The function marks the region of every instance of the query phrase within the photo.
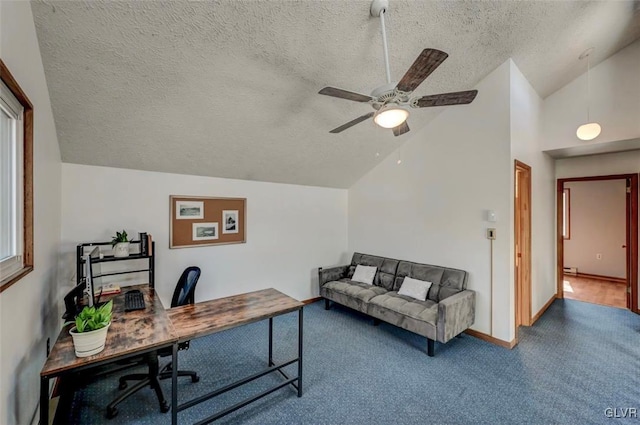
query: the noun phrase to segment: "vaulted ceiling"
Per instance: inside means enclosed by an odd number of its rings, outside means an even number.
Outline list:
[[[367,121],[339,134],[328,134],[329,130],[372,110],[369,105],[317,95],[319,88],[329,85],[367,94],[385,82],[379,19],[369,16],[370,1],[321,0],[279,1],[235,0],[202,1],[37,1],[31,2],[64,162],[220,177],[334,187],[348,187],[439,113],[443,107],[413,110],[408,121],[413,131],[399,137]],[[419,95],[470,89],[510,56],[542,97],[549,95],[585,71],[577,57],[588,47],[595,46],[594,65],[640,37],[640,14],[634,1],[449,1],[391,0],[387,23],[392,79],[399,80],[423,48],[430,47],[449,52],[449,58],[414,92]]]

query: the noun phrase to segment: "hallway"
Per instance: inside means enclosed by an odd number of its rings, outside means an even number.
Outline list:
[[[564,291],[564,298],[608,306],[626,308],[626,284],[622,283],[590,278],[567,275],[563,277]]]

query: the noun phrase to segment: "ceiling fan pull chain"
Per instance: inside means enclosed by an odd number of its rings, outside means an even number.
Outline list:
[[[385,20],[384,16],[385,12],[385,8],[380,11],[381,28],[382,32],[383,49],[384,53],[385,65],[387,84],[390,84],[391,82],[390,70],[388,54],[388,48],[386,35]]]

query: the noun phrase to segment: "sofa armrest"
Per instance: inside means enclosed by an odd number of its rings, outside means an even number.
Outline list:
[[[475,318],[475,303],[476,295],[474,290],[465,290],[444,299],[438,303],[437,340],[440,342],[445,343],[473,325]]]
[[[319,286],[321,289],[323,285],[328,282],[338,280],[347,276],[349,265],[343,265],[345,266],[340,266],[324,269],[320,266],[318,270],[319,282]]]

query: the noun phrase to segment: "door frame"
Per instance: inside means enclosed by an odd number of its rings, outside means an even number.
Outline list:
[[[627,296],[627,306],[632,312],[639,313],[638,306],[638,190],[638,173],[628,174],[580,177],[557,179],[557,192],[556,205],[557,221],[556,225],[557,229],[557,289],[556,298],[564,298],[563,282],[564,254],[564,241],[562,231],[563,216],[562,205],[562,199],[564,188],[564,183],[568,182],[587,181],[620,180],[630,181],[630,196],[626,196],[626,235],[627,253],[626,258],[627,280],[627,284],[631,289]]]
[[[514,286],[515,294],[514,298],[515,302],[515,328],[516,342],[518,339],[518,329],[520,325],[530,326],[532,322],[532,308],[531,285],[532,281],[531,264],[532,213],[532,170],[530,166],[520,161],[515,160],[514,165]],[[521,282],[518,264],[518,251],[517,247],[519,240],[519,235],[518,231],[519,227],[518,219],[519,215],[518,208],[518,171],[527,174],[526,190],[528,194],[529,207],[527,211],[528,230],[529,236],[526,244],[523,245],[524,249],[523,254],[520,258],[520,266],[525,265],[526,282]],[[524,313],[524,318],[521,322],[519,318]]]

